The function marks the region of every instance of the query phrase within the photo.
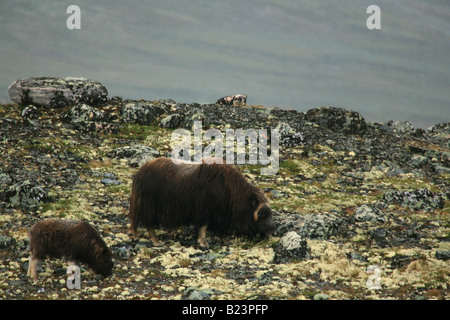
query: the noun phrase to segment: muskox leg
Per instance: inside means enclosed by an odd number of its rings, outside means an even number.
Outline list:
[[[205,248],[205,249],[209,248],[209,245],[206,240],[206,235],[207,225],[203,225],[199,230],[198,239],[198,243],[201,248]]]
[[[137,228],[136,223],[135,225],[132,221],[129,229],[129,230],[131,234],[132,239],[134,239],[134,240],[138,239],[137,232]]]
[[[40,260],[32,257],[34,256],[30,255],[28,269],[27,276],[31,278],[32,280],[36,282],[38,280],[37,277],[37,266]]]
[[[160,242],[157,238],[155,232],[153,228],[149,227],[150,228],[147,228],[150,238],[154,246],[161,246],[164,244]]]
[[[175,239],[177,232],[177,230],[175,229],[169,229],[168,232],[169,237],[173,240]]]

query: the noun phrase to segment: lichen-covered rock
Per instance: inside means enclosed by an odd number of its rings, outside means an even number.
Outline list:
[[[277,129],[280,135],[280,137],[279,141],[281,146],[286,147],[291,147],[296,146],[304,144],[303,143],[304,138],[302,133],[298,132],[294,129],[287,123],[283,122],[279,122],[275,129]]]
[[[116,123],[99,122],[85,121],[81,121],[73,123],[74,128],[77,130],[84,132],[93,132],[105,134],[113,134],[118,132],[119,128],[118,124]]]
[[[111,158],[124,159],[129,159],[129,165],[133,167],[139,167],[144,164],[144,163],[160,156],[160,152],[154,148],[144,145],[133,145],[129,146],[117,148],[107,153],[107,156]]]
[[[39,115],[38,109],[35,106],[31,105],[26,107],[22,110],[22,111],[21,115],[24,120],[30,120],[37,119]]]
[[[81,103],[86,103],[90,105],[100,105],[108,102],[108,93],[106,89],[101,83],[84,78],[80,78],[68,77],[64,78],[42,77],[31,77],[33,78],[20,79],[13,82],[8,89],[8,93],[11,100],[16,103],[23,105],[31,105],[55,108],[68,106]]]
[[[450,260],[450,251],[440,250],[436,250],[435,254],[436,258],[436,259],[443,260],[445,261]]]
[[[429,135],[434,143],[438,144],[443,147],[449,149],[450,147],[450,122],[444,122],[435,125],[431,127],[427,130],[428,135]]]
[[[444,193],[434,193],[429,190],[425,188],[422,188],[418,190],[408,191],[389,191],[384,194],[380,202],[386,205],[395,204],[403,207],[407,207],[412,210],[421,210],[431,212],[439,208],[441,209],[444,207],[447,197]]]
[[[327,295],[322,293],[318,293],[314,295],[313,300],[329,300],[330,298],[331,297]]]
[[[376,228],[371,230],[369,233],[369,237],[376,242],[377,245],[381,247],[385,247],[389,245],[389,241],[392,237],[390,233],[386,228],[383,228],[379,227],[381,228]]]
[[[114,250],[114,252],[118,258],[122,259],[123,260],[128,260],[131,256],[133,253],[133,248],[130,246],[122,246]]]
[[[130,102],[125,104],[122,108],[122,121],[126,123],[146,125],[151,125],[156,121],[157,117],[164,113],[164,108],[160,106],[149,103],[143,102]]]
[[[47,202],[52,200],[47,193],[42,187],[31,182],[31,181],[26,180],[21,182],[18,182],[8,187],[4,194],[5,200],[10,203],[14,207],[19,207],[25,211],[36,210],[41,203]]]
[[[190,288],[185,289],[183,293],[182,299],[185,300],[211,300],[211,294],[214,292],[210,291],[200,290],[196,288],[192,287],[188,287]]]
[[[273,218],[277,229],[276,235],[280,236],[285,233],[291,231],[297,232],[301,237],[309,239],[328,239],[333,236],[346,235],[348,227],[348,221],[344,218],[337,214],[326,213],[303,215],[296,213],[290,213],[288,214],[275,214]]]
[[[347,134],[363,134],[366,130],[367,125],[365,120],[362,115],[357,112],[348,110],[343,108],[329,107],[321,107],[308,110],[306,114],[306,120],[313,122],[319,125],[319,126],[327,128],[331,130],[341,132]]]
[[[316,239],[328,239],[333,236],[341,234],[345,234],[346,224],[345,220],[337,215],[333,214],[319,214],[307,215],[304,223],[299,234],[307,238]]]
[[[295,261],[303,260],[311,258],[311,251],[307,245],[307,241],[294,231],[288,232],[281,238],[274,251],[274,257],[273,259],[274,263],[289,263]]]
[[[356,209],[353,219],[358,222],[385,222],[386,220],[385,214],[379,209],[371,205],[362,205]]]
[[[74,125],[75,129],[86,132],[116,133],[118,130],[118,124],[111,122],[112,117],[107,113],[86,104],[79,104],[66,111],[61,114],[61,121]]]
[[[178,114],[172,114],[165,117],[160,121],[160,125],[164,128],[168,128],[173,129],[178,128],[178,127],[180,124],[182,119],[180,115]]]
[[[108,119],[107,115],[104,112],[86,104],[81,104],[73,107],[67,111],[61,114],[61,119],[65,122],[74,123],[82,121],[107,121]]]
[[[185,114],[183,119],[180,123],[180,127],[185,128],[191,130],[193,130],[194,126],[194,122],[199,121],[200,121],[203,129],[207,129],[210,126],[211,122],[211,118],[206,115],[205,114],[204,109],[202,108],[198,105],[193,105],[193,106],[189,108]]]
[[[15,244],[15,239],[8,236],[2,235],[0,235],[0,249],[11,249]]]

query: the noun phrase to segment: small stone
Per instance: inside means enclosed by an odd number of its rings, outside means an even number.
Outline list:
[[[37,119],[39,115],[38,109],[34,106],[33,105],[29,105],[23,109],[21,115],[24,120],[30,120]]]
[[[120,181],[107,178],[101,180],[101,183],[105,185],[119,185],[123,183],[121,182]]]
[[[185,288],[182,299],[187,300],[210,300],[211,298],[211,293],[201,290],[197,290],[199,289],[192,287],[190,287],[186,289]]]
[[[328,300],[331,298],[328,295],[320,293],[316,294],[315,294],[313,298],[313,300]]]
[[[293,261],[303,260],[311,258],[311,253],[306,240],[302,238],[299,234],[293,231],[289,231],[280,240],[275,250],[274,258],[273,259],[274,263],[289,263]]]
[[[287,197],[289,196],[285,193],[275,189],[271,190],[270,192],[273,198],[280,198]]]
[[[355,252],[351,252],[351,253],[346,254],[348,259],[361,261],[362,262],[368,262],[368,261],[365,257],[360,254]]]
[[[442,260],[446,261],[450,259],[450,251],[438,250],[436,250],[435,257],[436,255],[436,259]]]
[[[128,260],[130,257],[132,253],[132,248],[128,246],[122,246],[124,247],[117,248],[115,251],[118,257],[123,260]]]

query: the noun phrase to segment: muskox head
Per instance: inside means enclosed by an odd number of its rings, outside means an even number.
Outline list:
[[[255,211],[254,210],[254,214],[255,226],[254,224],[255,233],[263,237],[263,238],[272,236],[272,234],[277,230],[274,224],[272,215],[272,211],[270,207],[267,202],[263,202],[259,203]]]
[[[94,269],[95,273],[98,274],[99,274],[105,277],[108,277],[112,275],[112,271],[114,263],[110,260],[109,261],[105,261],[104,263],[97,265]]]
[[[112,260],[112,254],[110,249],[106,245],[103,241],[101,242],[91,241],[91,245],[95,248],[94,251],[94,257],[93,261],[91,265],[92,270],[97,274],[107,277],[112,275],[113,266],[114,264]]]
[[[105,277],[108,277],[112,275],[113,265],[114,265],[113,261],[109,259],[110,260],[98,261],[98,262],[94,267],[93,269],[95,273],[101,275]]]

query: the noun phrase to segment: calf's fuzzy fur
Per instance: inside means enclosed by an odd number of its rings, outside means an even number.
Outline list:
[[[46,219],[38,222],[29,230],[30,256],[28,271],[28,276],[37,282],[37,263],[46,258],[60,258],[64,257],[71,263],[86,263],[91,269],[95,273],[106,277],[111,275],[113,266],[112,254],[105,242],[96,230],[87,221],[74,221],[59,219]]]

